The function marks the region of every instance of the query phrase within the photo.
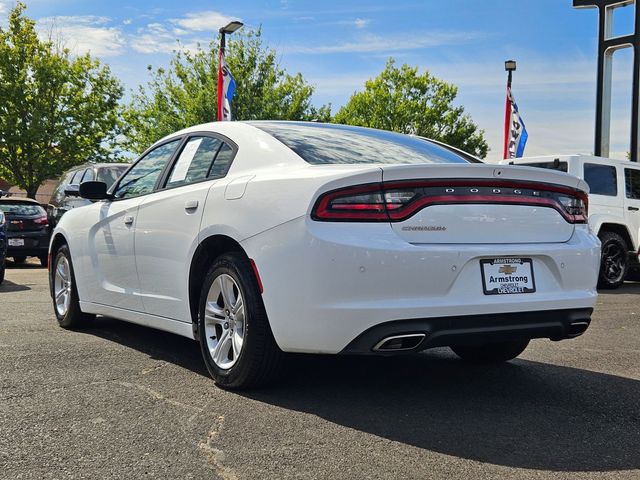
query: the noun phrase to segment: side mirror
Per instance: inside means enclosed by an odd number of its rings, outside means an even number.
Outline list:
[[[73,197],[75,197],[79,196],[79,185],[77,184],[70,184],[65,187],[64,191],[65,195]]]
[[[90,200],[101,200],[110,198],[110,196],[107,192],[107,187],[106,183],[98,181],[87,181],[81,183],[79,187],[79,193],[80,197]]]

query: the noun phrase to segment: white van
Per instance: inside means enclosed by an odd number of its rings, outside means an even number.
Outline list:
[[[598,287],[603,288],[618,288],[627,277],[635,280],[640,279],[638,264],[638,257],[640,221],[640,165],[634,162],[584,155],[565,155],[563,156],[545,156],[520,158],[500,163],[546,168],[562,171],[585,180],[590,187],[589,202],[589,226],[599,237],[602,243],[602,253]]]

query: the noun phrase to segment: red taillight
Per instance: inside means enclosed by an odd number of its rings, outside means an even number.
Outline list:
[[[320,221],[348,221],[373,222],[388,221],[397,222],[406,220],[420,210],[433,205],[464,204],[504,204],[538,206],[552,208],[559,212],[568,223],[586,223],[588,202],[586,193],[572,188],[556,185],[537,183],[487,180],[452,180],[445,181],[403,181],[375,184],[361,185],[339,189],[323,194],[318,200],[312,212],[312,219]]]
[[[40,225],[45,226],[49,224],[47,216],[41,216],[43,217],[39,217],[33,220],[34,223]]]

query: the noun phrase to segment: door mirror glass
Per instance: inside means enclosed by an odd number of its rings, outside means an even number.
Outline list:
[[[87,181],[80,184],[79,191],[79,195],[83,198],[90,200],[100,200],[109,198],[107,191],[107,187],[106,183],[97,181]]]

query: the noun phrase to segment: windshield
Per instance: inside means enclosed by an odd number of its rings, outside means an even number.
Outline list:
[[[22,216],[29,216],[44,215],[46,212],[41,206],[28,203],[12,202],[0,202],[0,210],[1,210],[8,215],[15,216],[17,215]]]
[[[248,122],[252,125],[271,135],[291,149],[308,163],[313,165],[332,164],[398,164],[469,163],[466,159],[450,150],[423,138],[386,131],[345,125],[287,122]]]
[[[97,181],[103,182],[107,185],[107,189],[109,189],[121,175],[125,172],[129,165],[114,165],[112,166],[99,168],[97,174]]]

